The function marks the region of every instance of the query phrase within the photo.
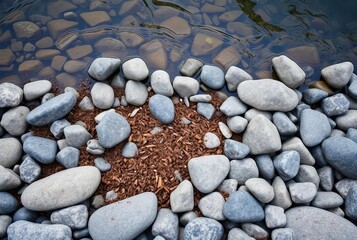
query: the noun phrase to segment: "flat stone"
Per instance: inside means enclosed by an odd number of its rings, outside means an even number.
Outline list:
[[[208,103],[204,103],[200,102],[198,103],[197,104],[197,113],[198,113],[203,116],[207,119],[210,120],[213,116],[215,112],[215,108],[212,104]]]
[[[292,201],[297,204],[302,203],[308,203],[312,201],[316,195],[317,193],[317,189],[315,185],[313,183],[309,182],[305,182],[301,183],[293,183],[288,186]]]
[[[265,222],[267,227],[270,228],[275,228],[284,227],[286,223],[286,217],[284,213],[284,209],[280,207],[272,205],[267,205],[265,208]]]
[[[264,178],[267,180],[269,179],[273,179],[275,175],[275,170],[272,159],[271,158],[269,155],[259,155],[255,157],[255,159],[256,163],[259,170],[259,174]]]
[[[245,184],[246,181],[251,178],[256,178],[260,175],[259,174],[258,168],[255,162],[252,158],[246,158],[242,160],[231,160],[230,165],[229,178],[234,179],[235,179],[241,184]]]
[[[91,95],[94,106],[95,106],[100,109],[108,109],[112,107],[114,100],[114,92],[113,88],[109,85],[105,83],[101,82],[96,82],[93,86],[91,90]]]
[[[0,85],[0,108],[9,107],[14,107],[18,106],[21,102],[23,98],[23,93],[22,89],[14,84],[6,82],[1,84]]]
[[[51,59],[55,56],[59,55],[60,53],[60,51],[59,50],[51,49],[44,49],[37,51],[35,56],[36,56],[37,59],[42,60],[46,60]]]
[[[323,209],[328,209],[335,208],[341,206],[344,202],[343,198],[337,193],[333,192],[326,192],[318,191],[315,197],[311,203],[312,206],[317,207]]]
[[[15,32],[17,38],[22,39],[28,39],[33,38],[37,36],[41,33],[41,29],[35,24],[29,21],[20,21],[13,24],[13,28]]]
[[[120,59],[114,58],[96,58],[91,64],[88,70],[88,74],[93,78],[100,81],[103,81],[107,79],[112,75],[113,75],[115,71],[119,68],[121,61]]]
[[[56,18],[63,14],[64,13],[69,11],[74,10],[78,7],[72,3],[67,1],[59,0],[60,1],[52,2],[48,2],[47,5],[47,9],[48,15],[49,15]]]
[[[25,74],[36,73],[40,71],[43,67],[43,63],[39,60],[27,60],[23,62],[19,65],[18,71],[22,74]]]
[[[0,140],[0,165],[4,167],[9,168],[13,167],[20,159],[22,155],[22,146],[20,142],[15,138],[3,138],[1,139]]]
[[[35,45],[37,45],[35,46],[41,49],[47,48],[51,48],[52,47],[54,43],[53,39],[49,36],[45,36],[47,37],[44,37],[37,41],[36,41]]]
[[[0,54],[2,57],[0,60],[0,66],[8,66],[12,64],[15,59],[15,56],[11,50],[12,49],[0,49]]]
[[[221,144],[220,140],[217,136],[217,135],[211,132],[208,132],[204,135],[203,140],[204,144],[206,148],[211,149],[217,148]]]
[[[207,54],[213,51],[219,47],[223,44],[223,41],[214,37],[201,33],[197,33],[194,38],[191,49],[191,51],[194,56],[198,56]]]
[[[37,81],[31,82],[24,85],[24,96],[27,102],[38,98],[49,92],[52,88],[52,84],[50,81],[46,80],[39,80]]]
[[[321,70],[321,74],[322,76],[330,86],[338,89],[343,87],[348,83],[352,76],[354,69],[354,65],[350,62],[343,62],[337,64],[331,65]]]
[[[127,142],[124,146],[122,150],[122,156],[126,158],[131,158],[136,156],[138,151],[138,148],[136,144],[132,142]]]
[[[291,151],[284,151],[278,155],[274,157],[273,163],[274,163],[275,168],[279,174],[280,177],[286,181],[291,179],[295,177],[297,174],[299,170],[300,160],[300,156],[298,152],[294,150],[289,150]]]
[[[27,122],[32,125],[37,126],[42,126],[53,123],[55,121],[62,118],[70,112],[76,103],[77,99],[76,95],[71,92],[66,92],[55,97],[42,104],[31,111],[26,117]]]
[[[244,231],[250,236],[254,238],[255,239],[266,239],[269,237],[269,233],[263,228],[256,224],[250,223],[243,223],[241,226],[243,230]]]
[[[27,209],[35,211],[46,211],[71,206],[79,203],[90,197],[97,189],[101,181],[100,171],[96,167],[90,166],[83,166],[64,170],[37,181],[28,186],[21,195],[21,202]]]
[[[338,128],[344,131],[346,131],[350,128],[356,128],[357,130],[357,110],[348,110],[346,114],[336,117],[335,120]]]
[[[310,89],[306,89],[302,92],[303,96],[303,99],[305,103],[309,104],[313,104],[317,103],[327,97],[328,97],[328,92],[325,91],[320,89],[314,88]]]
[[[88,216],[88,211],[86,206],[84,205],[76,205],[52,212],[50,218],[52,223],[55,224],[62,224],[67,226],[71,228],[72,229],[81,229],[86,227],[87,226]]]
[[[231,66],[239,63],[241,59],[241,55],[239,52],[237,47],[233,45],[226,48],[225,48],[221,51],[215,56],[213,61],[218,65],[224,69],[226,69]]]
[[[251,80],[253,79],[252,76],[242,69],[235,66],[230,66],[227,71],[225,75],[225,78],[228,90],[232,92],[233,92],[237,91],[238,85],[242,82],[246,80]]]
[[[242,38],[246,39],[250,39],[253,38],[253,30],[248,24],[240,22],[231,22],[227,24],[227,28],[228,32],[235,34]]]
[[[19,168],[20,173],[20,177],[23,182],[30,184],[37,180],[40,176],[41,172],[41,168],[39,164],[34,160],[30,157],[26,157],[21,164]]]
[[[309,239],[313,240],[324,239],[339,239],[344,240],[353,239],[357,233],[357,229],[355,225],[346,219],[342,218],[337,215],[324,210],[313,207],[309,207],[295,207],[290,209],[285,213],[287,217],[287,223],[286,227],[291,228],[294,232],[294,239]]]
[[[199,217],[194,219],[187,224],[184,231],[184,239],[190,240],[199,239],[204,239],[219,240],[223,237],[224,229],[221,223],[213,219],[203,217]]]
[[[90,235],[93,239],[110,239],[114,236],[119,236],[124,239],[133,239],[150,226],[155,220],[157,213],[157,199],[154,193],[148,192],[143,193],[106,206],[99,209],[92,214],[89,220],[88,227]]]
[[[234,140],[228,139],[226,139],[224,145],[224,155],[229,159],[242,159],[244,158],[249,154],[250,150],[248,146],[240,142]]]
[[[201,61],[193,58],[188,58],[184,63],[181,68],[180,71],[180,73],[184,76],[192,77],[193,76],[202,68],[203,64]]]
[[[174,120],[175,115],[175,111],[173,103],[171,99],[166,96],[159,94],[154,94],[149,100],[149,108],[152,115],[163,124],[169,124],[173,122]]]
[[[264,211],[259,202],[249,193],[245,191],[238,191],[231,194],[225,203],[223,209],[223,215],[228,219],[233,222],[241,223],[248,222],[257,222],[263,220],[265,215]]]
[[[194,95],[189,98],[190,102],[202,102],[206,103],[211,102],[212,98],[212,96],[208,94],[196,94],[198,95]]]
[[[236,97],[232,96],[230,96],[224,101],[220,107],[220,111],[224,113],[225,115],[229,117],[244,114],[247,110],[248,108],[246,104],[245,104]]]
[[[173,95],[174,91],[171,83],[169,74],[165,71],[161,70],[157,70],[153,72],[150,77],[150,84],[156,94],[160,94],[169,97]]]
[[[272,186],[274,190],[274,198],[271,202],[272,205],[274,205],[282,207],[284,209],[288,209],[292,204],[290,194],[282,178],[278,176],[276,177],[275,177],[272,183]]]
[[[267,181],[262,178],[249,178],[245,183],[245,185],[248,189],[250,193],[256,197],[259,201],[263,203],[267,203],[274,199],[274,192],[273,188]]]
[[[224,86],[225,82],[224,75],[223,71],[219,68],[215,66],[208,65],[204,65],[202,68],[202,70],[200,76],[202,82],[208,87],[216,90],[220,89]]]
[[[188,162],[188,167],[191,180],[193,184],[200,192],[205,193],[209,193],[216,189],[225,178],[228,174],[230,166],[229,165],[229,160],[223,155],[211,155],[209,156],[204,156],[193,158]]]
[[[328,97],[322,100],[321,108],[326,115],[330,117],[333,116],[343,115],[343,114],[347,113],[348,110],[350,106],[350,103],[348,99],[342,94],[340,93],[333,96],[329,97]]]
[[[107,148],[111,148],[128,138],[130,134],[131,130],[131,128],[129,124],[126,119],[122,116],[114,112],[108,112],[96,127],[96,129],[98,136],[99,143],[102,147]]]
[[[74,147],[66,147],[57,153],[56,157],[56,161],[62,165],[66,168],[70,168],[77,167],[79,163],[80,152],[79,149],[78,149]]]
[[[282,56],[275,57],[272,59],[272,63],[275,70],[280,80],[286,85],[291,88],[296,88],[300,86],[305,80],[306,76],[305,72],[292,60],[286,56],[284,55],[280,55]]]
[[[179,221],[178,216],[169,209],[165,208],[161,208],[158,213],[155,221],[153,224],[152,229],[151,231],[154,236],[160,236],[164,238],[162,239],[173,240],[178,239],[179,231]]]
[[[0,197],[2,201],[0,203],[0,214],[3,215],[11,213],[17,210],[19,206],[17,199],[11,194],[7,192],[0,192]]]
[[[26,121],[26,117],[27,115],[30,111],[27,107],[23,106],[17,106],[19,107],[12,108],[3,114],[3,115],[1,119],[1,125],[7,132],[13,136],[19,136],[25,133],[27,129],[28,125]]]
[[[68,55],[72,60],[76,60],[84,57],[92,53],[93,51],[93,49],[91,45],[79,45],[72,48],[67,49],[66,52]]]
[[[20,179],[18,175],[13,171],[0,165],[0,191],[5,191],[12,190],[18,187],[22,184]]]
[[[235,133],[239,134],[243,132],[246,128],[247,124],[248,126],[248,122],[245,118],[238,116],[227,117],[227,124],[230,130]]]
[[[274,124],[262,115],[257,115],[250,121],[244,133],[243,137],[242,142],[248,146],[250,150],[250,153],[256,155],[261,154],[272,153],[281,150],[281,143],[280,136],[277,129]]]
[[[139,81],[143,80],[147,78],[149,74],[149,71],[145,62],[140,58],[134,58],[124,62],[122,66],[123,72],[125,77],[129,80]]]
[[[156,69],[166,69],[167,67],[167,56],[166,49],[164,45],[160,40],[156,39],[153,40],[148,42],[140,46],[139,51],[139,55],[143,57],[147,62],[150,66]]]
[[[93,11],[89,12],[86,12],[79,14],[82,19],[90,26],[93,27],[98,25],[101,24],[110,22],[111,20],[110,16],[104,11]]]
[[[182,18],[177,16],[174,16],[162,22],[160,25],[161,26],[170,30],[176,34],[179,38],[187,36],[191,34],[191,30],[190,26],[186,20]]]
[[[78,22],[65,20],[66,19],[54,19],[56,20],[52,20],[47,23],[47,27],[50,34],[53,39],[57,39],[61,34],[67,31],[72,28],[76,27],[78,24]]]
[[[285,136],[289,136],[294,135],[297,131],[298,130],[296,126],[285,113],[281,112],[275,112],[273,115],[272,119],[274,124],[276,127],[280,135]]]
[[[263,79],[261,80],[248,80],[241,83],[238,87],[238,95],[243,102],[255,108],[260,110],[271,111],[278,111],[287,112],[292,110],[296,107],[298,103],[298,99],[296,93],[291,89],[286,86],[282,83],[278,81],[270,79]]]
[[[184,180],[177,186],[175,190],[171,192],[170,197],[170,205],[173,212],[178,213],[185,212],[193,210],[194,204],[194,196],[193,187],[190,181],[186,180]]]
[[[144,105],[148,97],[148,92],[146,86],[142,83],[137,81],[131,80],[129,80],[126,84],[125,90],[125,94],[126,100],[129,104],[136,106],[140,106]]]
[[[29,156],[38,161],[44,164],[49,164],[54,162],[55,160],[56,155],[57,151],[57,145],[55,141],[50,139],[41,137],[32,136],[27,138],[24,142],[23,149]]]
[[[204,216],[218,221],[225,220],[225,218],[223,215],[223,206],[225,202],[225,200],[221,194],[222,193],[217,192],[213,192],[209,194],[200,199],[199,204],[198,202],[198,207],[203,215]]]
[[[300,156],[300,160],[301,164],[313,165],[315,164],[315,160],[313,156],[312,156],[310,152],[303,143],[300,138],[296,137],[293,137],[284,142],[282,146],[282,151],[287,151],[294,150],[298,152]]]
[[[129,32],[122,32],[118,34],[120,38],[127,47],[135,47],[141,44],[144,40],[141,36],[135,33]]]
[[[94,49],[98,52],[102,52],[119,51],[125,51],[125,47],[126,48],[123,42],[115,38],[107,37],[105,38],[103,38],[100,40],[94,45]]]

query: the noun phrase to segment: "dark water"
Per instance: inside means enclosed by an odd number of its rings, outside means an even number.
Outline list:
[[[50,79],[61,87],[70,86],[78,86],[80,82],[91,83],[86,71],[90,62],[96,57],[105,56],[118,57],[123,60],[136,56],[144,57],[151,71],[158,69],[166,69],[172,78],[179,74],[180,66],[187,57],[194,57],[208,64],[215,64],[224,69],[233,64],[244,69],[255,78],[271,77],[272,73],[271,59],[275,56],[283,54],[288,55],[304,69],[308,77],[307,83],[320,79],[320,70],[327,65],[344,61],[350,61],[357,67],[357,1],[307,0],[235,0],[176,0],[170,1],[148,0],[105,0],[91,1],[77,0],[55,1],[35,0],[19,1],[1,0],[0,5],[0,49],[10,48],[15,56],[0,67],[0,82],[11,81],[20,85],[26,82],[37,79]],[[88,45],[93,47],[92,51],[79,48],[79,58],[66,64],[64,68],[53,69],[53,56],[41,57],[36,42],[47,36],[53,38],[54,46],[45,46],[45,50],[51,49],[60,50],[53,55],[60,55],[72,60],[67,50],[77,46]],[[14,31],[13,24],[19,21],[31,21],[40,27],[40,33],[32,38],[18,39]],[[79,14],[93,11],[104,11],[108,20],[91,27]],[[76,25],[56,34],[51,34],[50,21],[56,19],[66,19]],[[40,66],[26,71],[19,71],[20,65],[27,61],[40,59]],[[82,67],[72,69],[76,64]],[[103,42],[104,38],[113,38],[119,40],[107,39]],[[98,20],[96,15],[93,19]]]

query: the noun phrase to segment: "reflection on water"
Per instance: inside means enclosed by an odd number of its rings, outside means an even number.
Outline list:
[[[46,1],[42,0],[13,1],[5,0],[0,3],[0,82],[9,81],[20,84],[31,80],[47,78],[57,83],[60,87],[71,86],[78,86],[80,82],[92,83],[86,72],[90,62],[95,58],[101,56],[118,57],[123,60],[136,56],[140,56],[145,59],[151,69],[166,69],[172,77],[179,74],[179,65],[187,58],[193,56],[208,64],[218,65],[223,69],[231,65],[236,65],[244,69],[256,78],[271,77],[271,60],[275,55],[286,54],[303,67],[309,78],[308,82],[318,80],[320,69],[330,64],[345,61],[350,61],[357,66],[357,20],[354,15],[357,10],[357,5],[351,1],[339,2],[328,0],[309,1],[273,0],[179,0],[171,1],[149,0],[95,0],[91,1],[75,0]]]

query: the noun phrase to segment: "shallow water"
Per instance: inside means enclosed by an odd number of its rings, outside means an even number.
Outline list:
[[[0,50],[10,48],[13,55],[0,57],[0,82],[9,81],[21,85],[25,82],[38,79],[50,79],[61,88],[68,86],[78,87],[81,82],[93,83],[87,74],[88,65],[95,57],[106,56],[118,57],[123,61],[134,56],[139,56],[145,59],[151,71],[158,69],[166,69],[172,78],[179,74],[180,66],[187,57],[195,57],[207,64],[217,65],[224,69],[231,65],[239,66],[256,78],[272,77],[272,69],[271,58],[285,53],[298,63],[307,73],[307,83],[320,79],[320,70],[327,65],[343,61],[350,61],[357,66],[357,20],[355,16],[357,5],[352,1],[337,2],[330,0],[305,1],[271,0],[207,0],[176,0],[170,1],[148,0],[97,0],[93,1],[77,0],[55,1],[33,0],[18,1],[2,0],[0,4]],[[12,25],[19,21],[31,21],[40,27],[40,33],[29,38],[18,38]],[[64,18],[70,26],[63,30],[51,26],[51,21]],[[63,66],[54,63],[53,57],[58,58],[58,54],[69,62]],[[81,13],[103,11],[86,21]],[[42,46],[37,42],[46,37],[47,41],[53,40],[53,45],[47,43]],[[24,68],[30,60],[38,60],[34,66]],[[92,22],[103,17],[103,21],[96,24]],[[51,53],[47,49],[58,50]]]

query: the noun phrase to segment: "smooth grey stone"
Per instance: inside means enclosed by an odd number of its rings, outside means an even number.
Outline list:
[[[220,221],[225,220],[225,218],[223,215],[223,206],[225,202],[225,201],[221,193],[217,192],[213,192],[201,198],[198,204],[198,207],[203,215],[203,216]]]
[[[181,215],[180,220],[179,218],[180,223],[182,226],[186,226],[190,221],[198,217],[196,213],[194,211],[191,211],[187,212]]]
[[[65,127],[63,131],[67,142],[70,146],[72,146],[76,148],[79,148],[86,145],[86,144],[92,137],[90,133],[82,126],[78,125],[72,125]]]
[[[272,186],[274,190],[274,198],[271,202],[271,204],[282,207],[284,209],[285,209],[289,208],[292,204],[291,198],[287,188],[284,182],[281,177],[277,176],[278,177],[275,177],[272,183]]]
[[[197,112],[201,115],[205,117],[206,119],[210,120],[213,116],[215,112],[215,109],[213,105],[209,103],[204,103],[200,102],[198,103],[197,104]]]
[[[20,186],[21,185],[21,181],[19,176],[12,170],[4,167],[0,165],[0,191],[5,191],[12,190]]]
[[[115,97],[114,100],[112,107],[115,108],[120,107],[120,99],[117,97]]]
[[[20,208],[13,214],[13,222],[14,222],[18,221],[23,220],[31,222],[35,222],[38,216],[38,213],[27,209],[24,207]]]
[[[41,100],[41,104],[42,104],[55,97],[56,96],[52,93],[47,93],[44,95],[43,96]]]
[[[345,137],[346,135],[342,130],[336,129],[332,129],[330,136],[330,137],[334,137],[338,136],[341,137]]]
[[[265,207],[265,222],[267,227],[270,228],[277,228],[284,227],[286,223],[286,217],[284,211],[285,210],[281,207],[272,205],[268,205],[266,206]]]
[[[21,201],[24,206],[30,210],[37,211],[46,211],[71,206],[79,203],[87,199],[95,192],[101,181],[101,176],[100,172],[96,167],[90,166],[83,166],[64,170],[37,181],[29,185],[24,191],[21,196]]]
[[[192,58],[188,58],[181,67],[180,72],[182,75],[192,77],[203,65],[204,64],[200,61],[196,59]]]
[[[223,215],[228,219],[233,222],[243,223],[248,222],[257,222],[263,220],[265,215],[262,207],[258,201],[249,193],[244,191],[238,191],[231,194],[225,203],[223,209]]]
[[[263,111],[256,109],[252,108],[250,109],[244,114],[244,118],[249,121],[251,121],[254,117],[258,115],[262,115],[269,119],[271,122],[272,120],[272,113],[267,111]]]
[[[207,132],[204,136],[203,141],[206,148],[211,149],[217,148],[221,144],[220,140],[217,136],[217,135],[211,132]]]
[[[346,97],[342,94],[340,93],[324,99],[321,104],[321,107],[323,111],[326,115],[330,117],[332,116],[336,116],[344,114],[348,111],[350,104],[350,103]]]
[[[295,179],[296,182],[311,182],[315,184],[316,188],[318,188],[320,183],[320,179],[315,167],[307,165],[300,165],[299,168],[299,170],[297,174],[294,179]]]
[[[350,128],[357,128],[357,110],[348,110],[346,114],[336,117],[336,119],[335,120],[338,128],[344,131],[346,131]]]
[[[259,155],[255,157],[255,159],[259,172],[260,175],[267,180],[273,179],[275,175],[275,170],[272,159],[271,158],[269,155]]]
[[[261,202],[263,203],[267,203],[274,199],[274,192],[273,188],[267,181],[262,178],[250,178],[245,182],[245,186],[248,188],[249,192]]]
[[[105,172],[110,170],[111,168],[111,164],[107,162],[104,158],[100,157],[98,159],[97,157],[94,161],[95,166],[102,172]]]
[[[94,110],[95,107],[94,106],[92,102],[88,96],[85,96],[78,105],[81,110]]]
[[[27,115],[30,111],[27,107],[23,106],[17,106],[19,107],[12,108],[3,114],[2,118],[1,119],[1,125],[7,132],[13,136],[19,136],[23,134],[24,134],[27,129],[28,125],[26,121],[26,117]]]
[[[343,87],[348,83],[352,76],[354,69],[354,65],[350,62],[343,62],[337,64],[331,65],[322,69],[321,72],[322,77],[324,78],[329,85],[333,87],[338,89]]]
[[[126,82],[126,80],[119,74],[115,74],[110,84],[113,88],[125,88]]]
[[[7,214],[11,213],[17,210],[19,206],[17,199],[11,194],[7,192],[0,192],[0,200],[1,198],[0,205],[0,215]]]
[[[0,163],[3,167],[10,168],[14,166],[20,159],[22,155],[22,146],[20,142],[15,138],[3,138],[1,139],[0,140]]]
[[[53,239],[69,240],[72,239],[72,233],[71,229],[67,226],[59,224],[40,224],[21,220],[11,224],[8,228],[7,232],[9,239],[16,239],[29,240],[36,239],[40,240]]]
[[[316,161],[316,164],[319,166],[326,166],[327,164],[325,157],[323,154],[322,150],[321,145],[318,145],[309,149],[311,154]]]
[[[56,157],[57,149],[57,143],[53,140],[45,138],[33,136],[26,139],[23,146],[23,150],[31,157],[40,162],[44,164],[49,164],[54,162]]]
[[[100,195],[97,195],[93,196],[92,200],[91,201],[91,206],[96,209],[100,208],[105,205],[105,201],[103,196],[99,194]]]
[[[280,177],[285,181],[289,180],[295,177],[297,174],[299,170],[300,160],[300,156],[298,152],[294,150],[289,150],[291,151],[284,151],[278,155],[274,157],[273,163]]]
[[[178,216],[169,209],[165,208],[161,208],[158,213],[155,221],[153,224],[151,232],[152,232],[153,236],[160,236],[164,238],[166,240],[174,240],[178,239],[179,231],[179,221]]]
[[[50,217],[52,223],[57,224],[62,224],[67,226],[71,228],[72,229],[81,229],[86,227],[87,226],[88,216],[88,211],[86,206],[84,205],[75,205],[77,206],[73,206],[62,209],[52,212],[51,216]]]
[[[173,122],[174,120],[175,115],[175,111],[173,103],[171,99],[166,96],[159,94],[154,94],[149,100],[149,108],[152,115],[163,124],[168,124]]]
[[[19,87],[14,84],[6,82],[0,84],[0,108],[11,107],[15,107],[19,105],[22,101],[23,97],[23,90]]]
[[[225,82],[224,75],[223,71],[219,68],[215,66],[208,65],[204,65],[202,68],[202,70],[200,76],[202,82],[208,87],[216,90],[220,89],[224,86]]]
[[[357,220],[357,186],[353,186],[355,187],[351,187],[347,194],[345,201],[345,211],[347,216],[354,220]]]
[[[306,89],[302,92],[303,96],[303,98],[304,102],[311,105],[317,103],[327,97],[328,97],[328,93],[325,91],[320,89],[314,88],[310,88],[312,89]]]
[[[350,128],[347,130],[346,137],[357,143],[357,129],[353,128]]]
[[[255,178],[259,176],[259,173],[258,168],[255,162],[252,158],[246,158],[242,160],[231,160],[230,165],[229,178],[235,179],[237,180],[239,184],[245,184],[246,181],[251,178]]]
[[[90,235],[93,239],[116,239],[118,235],[123,239],[133,239],[150,226],[155,220],[157,213],[157,199],[156,195],[150,192],[145,192],[115,203],[110,204],[97,210],[91,215],[88,223],[88,227]],[[115,221],[111,220],[115,218]]]
[[[211,101],[212,99],[211,95],[207,94],[198,94],[196,95],[190,96],[189,100],[191,101],[189,102],[205,102],[207,103]]]
[[[71,125],[66,119],[61,119],[56,121],[51,124],[50,129],[51,133],[53,134],[56,139],[60,139],[63,135],[63,132],[64,128]]]
[[[76,103],[77,99],[76,95],[71,92],[67,92],[59,95],[42,104],[31,111],[26,117],[27,122],[32,125],[37,126],[42,126],[53,123],[54,121],[62,118],[70,112]]]
[[[119,67],[121,62],[121,60],[116,58],[96,58],[91,64],[88,70],[88,74],[93,78],[97,80],[102,81],[107,80],[110,76],[114,74]]]
[[[131,80],[137,81],[141,81],[147,78],[149,74],[149,70],[147,67],[146,63],[140,58],[132,58],[132,59],[125,61],[122,65],[122,67],[123,73],[126,79]]]
[[[315,160],[314,158],[306,147],[303,143],[300,138],[296,137],[294,137],[284,142],[282,146],[282,151],[287,151],[294,150],[298,152],[300,156],[300,160],[301,164],[313,165],[315,164]]]
[[[8,226],[12,223],[12,218],[10,216],[4,215],[0,215],[0,238],[5,238],[7,234],[7,230]]]
[[[88,237],[89,237],[89,232],[88,228],[84,228],[82,229],[81,229],[73,231],[73,237],[79,239],[83,240],[83,238]],[[90,240],[89,238],[88,240]]]
[[[78,94],[77,90],[72,87],[66,87],[64,90],[64,92],[70,92],[74,93],[77,97],[78,99],[80,97],[79,92]]]
[[[39,164],[34,160],[30,157],[26,157],[21,164],[19,168],[20,172],[20,177],[23,182],[30,184],[38,179],[41,173],[41,168]]]
[[[175,190],[171,192],[170,197],[170,204],[172,211],[176,213],[185,212],[193,210],[194,204],[194,192],[193,187],[190,181],[186,180],[184,180],[177,186]]]
[[[338,194],[334,192],[326,192],[318,191],[315,197],[311,203],[311,205],[319,208],[326,209],[335,208],[341,206],[344,202],[343,198]]]
[[[287,223],[286,227],[293,229],[294,233],[294,239],[308,239],[312,240],[329,239],[334,239],[345,240],[354,239],[357,233],[357,229],[355,225],[346,219],[338,216],[325,210],[313,207],[295,207],[290,209],[285,213],[287,217]]]
[[[160,94],[168,97],[172,96],[174,93],[174,91],[171,83],[169,74],[165,71],[161,70],[157,70],[153,72],[150,77],[150,84],[153,90],[156,94]]]
[[[312,201],[316,195],[317,193],[317,189],[315,185],[313,183],[309,182],[304,182],[302,183],[293,183],[288,186],[292,201],[295,203],[299,204],[300,203],[308,203]]]
[[[99,141],[95,139],[92,139],[87,142],[87,146],[86,148],[87,152],[91,153],[89,154],[99,155],[103,154],[105,150],[101,145],[100,147]]]
[[[116,112],[115,109],[111,109],[104,111],[95,116],[95,118],[94,118],[96,123],[100,123],[100,122],[106,114],[110,112],[114,112],[114,113]]]
[[[128,106],[128,101],[127,103],[125,95],[122,95],[120,101],[121,102],[121,106],[125,107]]]
[[[239,228],[233,228],[229,231],[227,239],[230,240],[255,240],[255,238],[249,236],[249,235]]]
[[[355,99],[357,99],[357,75],[353,73],[347,88],[346,91],[349,96]]]
[[[242,142],[248,146],[251,154],[257,155],[261,154],[272,153],[281,150],[281,141],[280,136],[276,128],[273,123],[268,120],[267,118],[262,115],[257,115],[250,121],[244,133],[243,137]]]
[[[56,161],[62,165],[66,168],[70,168],[77,167],[79,164],[80,153],[79,149],[78,149],[74,147],[67,147],[57,153],[56,157]]]
[[[247,124],[248,126],[248,122],[245,118],[238,116],[234,116],[232,117],[228,117],[227,120],[227,124],[230,130],[235,133],[239,134],[243,132],[246,128]]]
[[[345,217],[345,214],[343,210],[339,207],[336,208],[334,208],[328,209],[326,210],[337,215],[341,217]]]
[[[293,240],[294,238],[294,231],[292,229],[288,228],[277,228],[279,229],[274,229],[271,234],[271,239],[274,240]]]
[[[243,230],[244,231],[250,236],[256,239],[266,239],[269,237],[269,233],[264,229],[258,225],[250,223],[244,223],[241,225]]]
[[[199,88],[199,83],[196,79],[189,77],[176,76],[173,81],[173,87],[174,89],[181,98],[188,97],[189,97],[198,93]]]
[[[26,101],[31,101],[40,97],[49,92],[52,88],[52,84],[50,81],[46,80],[37,80],[39,81],[30,82],[24,85],[23,91],[24,95]]]
[[[132,142],[129,142],[125,144],[122,150],[122,156],[126,158],[131,158],[136,156],[138,151],[138,148],[136,144]]]
[[[143,83],[131,80],[129,80],[126,85],[125,90],[125,98],[128,104],[130,104],[136,106],[140,106],[144,105],[148,97],[148,92],[146,87]]]
[[[357,179],[357,160],[356,162],[357,154],[357,143],[356,143],[349,139],[344,137],[332,137],[334,138],[329,138],[325,140],[322,144],[322,150],[326,159],[329,164],[341,173],[346,176],[353,179]]]
[[[238,185],[238,181],[235,179],[226,179],[218,186],[217,190],[221,192],[223,192],[229,194],[233,193],[233,192],[237,191]]]
[[[346,178],[339,181],[335,184],[335,187],[338,193],[344,198],[346,198],[347,194],[351,187],[357,186],[357,180],[354,180]]]
[[[241,101],[236,97],[232,96],[230,96],[224,101],[220,107],[220,111],[224,113],[225,115],[229,117],[243,114],[247,111],[248,107]]]
[[[275,70],[280,80],[286,85],[291,88],[296,88],[300,86],[305,81],[306,75],[304,71],[292,60],[286,56],[284,55],[280,55],[282,56],[275,57],[272,59],[272,63]]]
[[[245,158],[248,154],[249,154],[250,150],[248,146],[240,142],[234,140],[228,139],[226,139],[224,145],[224,155],[229,159],[237,159],[237,160]]]
[[[96,129],[98,136],[99,143],[102,147],[107,148],[111,148],[128,138],[130,134],[131,130],[131,128],[129,124],[125,118],[121,115],[114,112],[108,112],[96,127]]]
[[[111,108],[114,102],[114,92],[113,88],[109,85],[105,83],[101,82],[96,82],[93,86],[91,90],[91,96],[94,106],[100,109],[107,109]]]
[[[298,99],[296,93],[291,89],[286,86],[282,83],[278,81],[270,79],[263,79],[261,80],[248,80],[243,82],[239,85],[237,90],[239,98],[245,103],[257,109],[267,111],[278,111],[287,112],[292,110],[296,107],[298,103]]]
[[[228,174],[230,167],[228,158],[223,155],[212,155],[208,156],[203,156],[190,159],[188,163],[188,167],[189,173],[192,183],[196,188],[199,191],[203,193],[209,193],[218,187]]]
[[[228,90],[232,92],[238,91],[237,90],[237,88],[240,83],[246,80],[251,80],[253,79],[252,76],[242,69],[235,66],[230,66],[227,71],[225,75],[225,78]]]
[[[329,166],[325,166],[317,170],[320,180],[320,186],[323,190],[327,191],[331,191],[333,188],[334,182],[334,178],[333,169]]]
[[[61,150],[62,150],[67,147],[70,147],[66,140],[65,139],[61,139],[57,141],[57,145],[60,151]]]
[[[199,217],[194,219],[187,224],[184,231],[184,239],[186,240],[203,239],[218,240],[222,239],[224,233],[224,229],[221,223],[213,219],[203,217]]]
[[[286,114],[287,113],[279,112],[275,112],[272,117],[274,125],[275,125],[280,135],[284,136],[288,136],[293,135],[297,132],[297,128],[296,126],[289,118]]]

